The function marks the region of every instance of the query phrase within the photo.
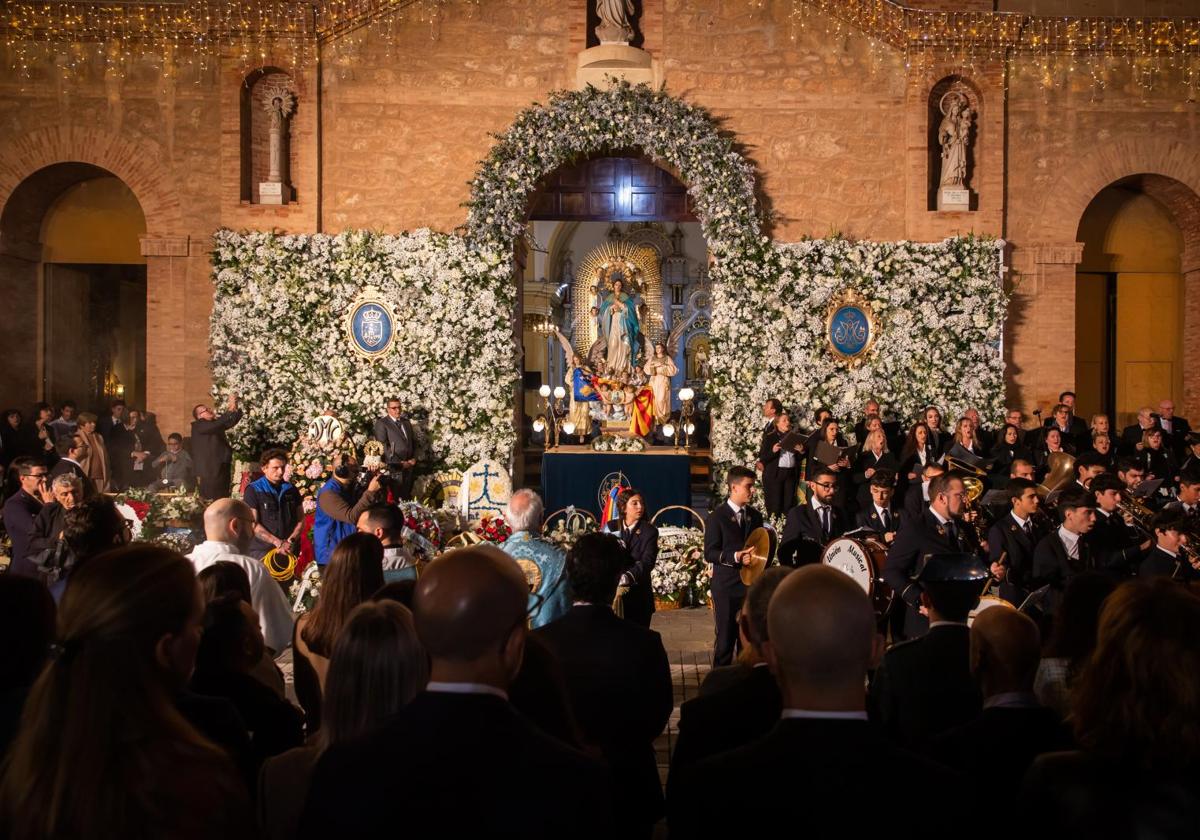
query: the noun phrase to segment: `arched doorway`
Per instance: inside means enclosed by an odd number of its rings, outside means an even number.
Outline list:
[[[542,386],[571,388],[566,376],[569,363],[557,332],[561,332],[582,356],[593,336],[587,331],[597,303],[597,280],[587,274],[592,256],[616,245],[644,250],[655,271],[655,284],[642,295],[642,333],[647,343],[665,339],[674,327],[682,325],[686,332],[673,348],[677,372],[671,383],[673,409],[679,409],[678,390],[688,384],[704,403],[704,382],[690,376],[685,353],[692,323],[699,330],[708,324],[708,295],[696,293],[709,290],[708,251],[702,226],[693,214],[686,187],[676,177],[635,151],[618,157],[603,153],[560,168],[544,178],[530,201],[528,248],[518,245],[516,273],[520,287],[522,378],[519,406],[522,424],[524,483],[536,485],[544,437],[533,421],[545,413],[545,400],[538,394]],[[702,451],[703,470],[696,470],[698,488],[708,482],[708,452]],[[586,435],[576,433],[570,442],[582,442],[600,434],[598,420]]]
[[[1165,398],[1180,404],[1184,397],[1185,372],[1184,367],[1185,291],[1182,274],[1186,242],[1179,220],[1181,192],[1192,193],[1173,179],[1155,175],[1138,175],[1116,181],[1096,194],[1081,218],[1077,240],[1085,245],[1076,278],[1076,387],[1079,413],[1083,416],[1098,412],[1109,414],[1116,429],[1134,423],[1140,406],[1156,407]]]
[[[48,166],[27,177],[14,189],[0,216],[3,247],[0,262],[0,292],[10,304],[9,321],[16,326],[6,342],[6,367],[0,388],[18,403],[40,399],[57,404],[72,399],[81,409],[104,410],[108,401],[120,397],[142,408],[146,398],[146,264],[138,239],[146,233],[146,220],[140,203],[126,183],[104,168],[87,163],[65,162]]]

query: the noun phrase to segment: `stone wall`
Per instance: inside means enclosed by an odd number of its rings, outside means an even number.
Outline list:
[[[468,183],[497,133],[523,108],[574,82],[575,55],[585,47],[585,0],[492,0],[448,7],[438,23],[399,21],[359,32],[352,50],[325,46],[319,71],[291,69],[287,55],[267,56],[262,63],[292,72],[301,105],[291,128],[297,203],[267,208],[241,202],[241,86],[249,70],[230,55],[205,70],[184,54],[152,55],[113,75],[94,62],[79,78],[56,72],[53,57],[26,78],[0,70],[0,207],[39,168],[61,161],[80,161],[107,169],[130,185],[147,216],[150,407],[164,416],[164,428],[181,428],[193,403],[207,399],[207,316],[212,304],[206,253],[208,235],[217,227],[337,231],[351,226],[393,230],[425,226],[451,231],[465,220]],[[1013,405],[1044,407],[1073,382],[1074,286],[1077,223],[1092,196],[1113,180],[1143,172],[1165,176],[1161,191],[1185,233],[1185,253],[1200,256],[1200,219],[1191,202],[1200,191],[1199,110],[1170,86],[1148,95],[1117,73],[1099,96],[1085,79],[1073,88],[1045,88],[1036,64],[1020,59],[979,68],[964,78],[980,99],[974,189],[979,207],[974,213],[938,213],[928,210],[930,89],[962,71],[953,60],[906,68],[903,56],[815,13],[794,17],[787,1],[644,0],[641,25],[646,47],[661,63],[669,92],[710,108],[758,167],[762,197],[775,216],[772,235],[782,241],[839,233],[859,238],[931,240],[969,231],[1003,236],[1011,242],[1016,295],[1006,339]],[[0,290],[28,303],[38,255],[34,223],[18,226],[7,206],[0,227]],[[1200,353],[1200,299],[1186,295],[1185,349]],[[32,377],[18,372],[0,379],[10,403],[31,400]],[[1200,414],[1200,377],[1187,370],[1182,413]],[[20,356],[28,336],[12,331],[0,349]],[[982,8],[990,3],[930,1],[926,7]],[[1200,271],[1200,258],[1185,257],[1184,276]]]

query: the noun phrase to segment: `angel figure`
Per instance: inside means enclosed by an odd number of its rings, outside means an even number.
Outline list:
[[[569,365],[565,379],[568,384],[569,404],[568,418],[575,423],[576,434],[585,436],[590,433],[592,424],[592,407],[600,398],[592,369],[574,350],[569,340],[556,326],[554,332],[564,350]]]
[[[685,322],[681,322],[670,333],[666,341],[655,343],[652,357],[645,362],[644,371],[649,378],[649,384],[653,397],[653,411],[655,420],[660,424],[664,423],[669,419],[671,412],[671,379],[679,372],[674,360],[677,351],[679,339],[685,327]]]

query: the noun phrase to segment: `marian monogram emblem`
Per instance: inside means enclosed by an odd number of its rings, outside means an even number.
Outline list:
[[[346,318],[346,327],[352,350],[362,357],[373,360],[381,357],[390,350],[394,342],[395,330],[394,307],[382,298],[377,289],[368,286],[350,306]]]
[[[866,299],[858,293],[847,289],[836,295],[830,304],[827,316],[826,335],[830,350],[838,358],[852,364],[858,363],[867,353],[875,341],[878,327],[872,310]]]

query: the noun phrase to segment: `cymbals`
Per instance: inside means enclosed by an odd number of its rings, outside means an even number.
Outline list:
[[[749,586],[761,576],[767,565],[770,552],[770,534],[765,528],[760,527],[753,530],[747,538],[744,548],[754,550],[750,565],[743,565],[739,570],[739,575],[744,585]]]

